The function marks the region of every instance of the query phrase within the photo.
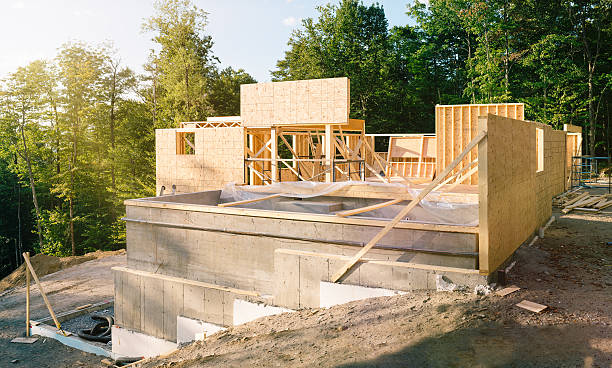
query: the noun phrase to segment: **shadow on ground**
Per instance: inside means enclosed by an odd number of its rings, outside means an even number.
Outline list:
[[[512,367],[608,367],[612,360],[606,353],[597,347],[598,341],[590,336],[605,336],[607,328],[611,334],[610,327],[577,325],[571,326],[548,326],[544,327],[532,326],[496,326],[491,324],[473,328],[461,329],[442,335],[424,339],[417,343],[390,354],[382,355],[372,360],[344,364],[337,367]]]

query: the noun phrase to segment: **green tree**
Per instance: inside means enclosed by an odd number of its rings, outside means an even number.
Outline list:
[[[148,19],[143,25],[143,29],[154,34],[153,40],[160,48],[159,53],[153,55],[149,63],[149,70],[155,70],[157,75],[155,81],[160,90],[156,91],[163,118],[171,121],[176,124],[182,121],[202,120],[211,113],[212,109],[208,100],[206,90],[207,82],[216,60],[211,51],[213,43],[211,37],[205,34],[207,22],[207,13],[197,7],[189,0],[164,0],[156,2],[154,6],[156,14]]]
[[[256,83],[256,80],[242,69],[235,70],[229,67],[219,71],[214,71],[209,81],[208,94],[208,99],[212,107],[213,113],[218,116],[229,116],[240,115],[240,85],[245,84]]]

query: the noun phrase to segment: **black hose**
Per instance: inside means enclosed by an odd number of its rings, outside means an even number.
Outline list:
[[[95,321],[101,321],[95,324],[93,328],[89,329],[82,329],[77,332],[77,335],[82,338],[90,341],[94,341],[106,343],[111,341],[111,332],[114,321],[111,316],[103,315],[92,315],[91,318]]]

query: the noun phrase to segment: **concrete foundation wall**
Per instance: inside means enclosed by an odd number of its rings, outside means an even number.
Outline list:
[[[274,304],[292,309],[309,308],[316,308],[321,305],[320,294],[320,281],[330,281],[331,276],[351,258],[346,256],[281,249],[277,249],[274,254],[275,266],[275,277]],[[446,276],[451,282],[472,288],[478,285],[487,283],[487,277],[480,275],[477,270],[467,270],[455,268],[434,268],[402,262],[377,261],[367,257],[363,262],[358,263],[342,280],[342,284],[346,284],[377,288],[407,291],[426,289],[436,289],[436,275]]]
[[[367,242],[379,231],[381,227],[290,220],[154,208],[127,206],[127,245],[128,268],[164,274],[246,290],[253,290],[270,295],[273,290],[274,268],[274,250],[282,248],[353,256],[361,247],[333,244],[326,241],[356,241]],[[378,243],[384,246],[405,247],[466,252],[474,252],[477,246],[477,234],[443,232],[407,229],[394,229]],[[476,256],[455,256],[408,251],[374,248],[367,254],[376,259],[476,269]],[[172,227],[167,224],[219,229],[223,231],[211,231]],[[282,237],[316,238],[321,241],[289,239]],[[157,224],[139,223],[134,221],[153,222]]]
[[[115,290],[115,322],[122,327],[171,341],[176,341],[177,325],[177,315],[201,320],[218,325],[225,326],[233,326],[233,302],[237,296],[249,298],[238,290],[225,290],[210,284],[201,283],[174,277],[169,277],[152,273],[132,270],[128,268],[118,267],[113,269]]]

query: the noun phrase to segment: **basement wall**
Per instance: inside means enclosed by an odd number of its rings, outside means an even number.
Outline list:
[[[365,244],[379,231],[386,221],[343,219],[334,216],[239,209],[226,209],[215,207],[191,205],[192,210],[178,209],[186,205],[169,203],[158,204],[165,208],[143,207],[158,205],[144,200],[127,201],[127,255],[129,268],[247,290],[254,290],[264,294],[273,294],[274,266],[274,250],[281,248],[344,255],[354,255],[360,248],[359,244],[355,246],[334,244],[334,241],[359,241]],[[395,228],[377,244],[383,246],[396,247],[400,249],[387,249],[375,248],[368,252],[369,256],[377,259],[476,269],[478,240],[477,229],[472,227],[472,233],[401,228]],[[456,256],[412,251],[401,247],[472,253],[467,256]],[[450,225],[432,228],[461,229]],[[310,220],[298,220],[306,215]],[[358,224],[376,224],[381,226],[365,225]],[[217,211],[208,213],[203,210]],[[419,225],[401,224],[418,227]],[[292,237],[301,239],[286,239]]]
[[[244,183],[244,129],[240,127],[223,127],[219,128],[206,128],[192,129],[188,128],[174,129],[156,129],[156,193],[159,194],[161,187],[165,185],[165,194],[172,193],[172,185],[176,185],[176,193],[188,193],[214,189],[220,189],[228,182]],[[195,154],[178,154],[177,145],[181,143],[177,135],[181,133],[194,133]]]

